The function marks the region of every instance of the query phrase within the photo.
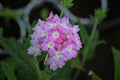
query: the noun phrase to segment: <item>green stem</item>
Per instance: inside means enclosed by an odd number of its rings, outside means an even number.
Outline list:
[[[84,54],[83,59],[81,63],[81,64],[82,69],[86,61],[88,53],[89,53],[89,47],[86,47],[83,54]]]
[[[64,9],[66,8],[62,7],[62,10],[60,14],[60,18],[62,18],[64,11]]]
[[[95,34],[96,29],[98,24],[98,22],[96,21],[93,26],[92,32],[88,40],[88,45],[93,45],[91,44],[90,44]],[[89,47],[86,46],[86,47],[83,53],[84,54],[83,59],[81,63],[81,69],[83,69],[83,67],[87,59],[87,58],[89,51]],[[75,75],[74,79],[76,80],[79,75],[81,70],[80,70],[76,72]]]
[[[40,72],[39,66],[39,62],[37,60],[36,56],[34,56],[34,60],[36,69],[37,75],[39,80],[41,80],[41,77],[39,76],[42,76]]]
[[[49,55],[47,53],[44,61],[44,65],[46,65],[46,61],[47,61]]]
[[[81,63],[81,68],[75,73],[74,80],[77,80],[78,77],[82,69],[83,70],[84,70],[83,67],[86,61],[88,53],[88,49],[90,48],[86,47],[83,53],[85,54],[83,57],[83,59]]]
[[[88,40],[88,46],[90,44],[95,34],[96,29],[98,24],[98,21],[96,21],[93,26],[92,32],[89,39]]]
[[[91,44],[90,44],[95,34],[96,29],[98,24],[97,21],[96,21],[93,26],[92,32],[88,40],[88,45],[93,45]],[[89,47],[86,46],[85,50],[84,51],[85,56],[84,54],[84,56],[81,64],[82,66],[83,67],[86,61],[88,53],[89,53]]]

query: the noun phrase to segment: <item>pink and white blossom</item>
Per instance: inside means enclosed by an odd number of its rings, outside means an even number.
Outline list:
[[[45,21],[43,21],[39,19],[37,24],[36,25],[33,29],[34,32],[33,33],[31,36],[31,45],[28,50],[28,54],[30,54],[36,56],[41,55],[42,53],[42,51],[44,51],[48,53],[48,57],[46,61],[46,64],[50,66],[50,69],[55,70],[59,68],[62,68],[65,64],[65,63],[73,58],[75,58],[77,55],[78,49],[79,51],[82,47],[82,44],[78,33],[80,30],[78,26],[79,25],[71,25],[69,20],[70,19],[65,17],[61,18],[57,15],[54,15],[53,12],[51,12],[48,18],[45,19]]]

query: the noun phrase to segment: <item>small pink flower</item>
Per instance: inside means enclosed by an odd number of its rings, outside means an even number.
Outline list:
[[[48,44],[45,43],[41,44],[41,47],[42,51],[47,51],[48,49],[47,45]]]
[[[49,49],[48,52],[50,56],[56,55],[55,54],[55,49]]]
[[[50,56],[47,61],[47,64],[50,65],[50,69],[54,70],[53,71],[57,69],[58,68],[62,68],[65,64],[64,54],[63,56],[62,53],[60,51],[56,51],[54,55]]]
[[[35,54],[33,55],[37,56],[41,54],[41,49],[40,51],[39,45],[35,45],[37,46],[33,46],[29,47],[28,52],[28,54],[32,54],[30,55]]]
[[[78,26],[79,25],[74,25],[72,31],[73,29],[73,33],[76,34],[78,34],[76,33],[80,31],[80,30]]]

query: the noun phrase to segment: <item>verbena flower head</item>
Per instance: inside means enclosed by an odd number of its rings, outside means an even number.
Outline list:
[[[50,66],[50,69],[55,70],[59,68],[62,68],[65,64],[65,63],[73,58],[75,58],[77,54],[78,50],[80,50],[82,48],[82,44],[79,36],[78,33],[80,30],[78,26],[79,25],[76,25],[72,26],[69,21],[69,19],[65,17],[61,18],[57,15],[55,15],[51,12],[48,18],[47,18],[43,21],[39,19],[37,24],[36,25],[33,29],[34,33],[31,36],[31,45],[28,50],[29,55],[30,54],[33,54],[35,56],[41,55],[42,50],[43,51],[46,51],[48,53],[48,57],[46,63],[46,64]]]

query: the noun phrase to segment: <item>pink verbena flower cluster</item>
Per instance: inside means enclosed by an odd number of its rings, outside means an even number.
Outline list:
[[[55,15],[51,12],[49,17],[44,20],[46,21],[42,21],[39,19],[37,24],[34,29],[33,27],[34,32],[31,36],[31,45],[28,50],[28,53],[31,54],[35,55],[36,56],[41,55],[41,51],[45,51],[48,52],[49,57],[47,59],[46,64],[49,65],[50,65],[50,69],[55,70],[58,68],[62,68],[65,64],[65,62],[69,61],[71,59],[76,57],[77,53],[77,52],[81,47],[82,49],[82,46],[80,38],[78,34],[79,29],[80,30],[77,25],[72,26],[69,21],[69,19],[65,17],[61,18],[57,15]]]

